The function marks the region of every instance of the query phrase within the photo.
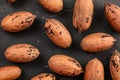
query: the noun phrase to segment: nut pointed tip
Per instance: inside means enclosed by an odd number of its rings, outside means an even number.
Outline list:
[[[119,53],[118,50],[116,50],[112,53],[114,54]]]
[[[99,60],[96,58],[94,58],[94,60]]]
[[[104,3],[105,6],[111,6],[111,3],[105,2],[107,3]]]

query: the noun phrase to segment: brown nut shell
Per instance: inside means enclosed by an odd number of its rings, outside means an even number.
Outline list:
[[[38,2],[42,7],[51,12],[56,13],[60,12],[63,8],[63,0],[38,0]]]
[[[109,23],[113,28],[115,30],[118,32],[120,32],[120,7],[114,4],[110,3],[106,3],[105,6],[105,15]]]
[[[55,55],[51,57],[48,62],[49,68],[54,72],[60,75],[67,76],[75,76],[79,75],[79,74],[84,72],[79,62],[75,59],[71,57],[64,55]]]
[[[110,35],[105,33],[94,33],[92,34],[91,34],[87,36],[84,38],[83,39],[81,42],[81,45],[82,49],[88,52],[101,52],[107,50],[113,46],[116,40]]]
[[[13,3],[17,1],[15,0],[6,0],[7,3],[12,4]]]
[[[110,69],[111,75],[113,80],[120,80],[120,54],[116,49],[115,51],[111,57],[110,62]]]
[[[47,19],[44,26],[45,31],[48,36],[53,43],[58,46],[62,48],[66,48],[70,46],[72,42],[72,39],[70,34],[66,27],[60,22],[58,20],[54,19]]]
[[[36,16],[29,12],[25,11],[18,11],[20,12],[16,12],[9,14],[3,18],[1,22],[1,26],[3,29],[4,30],[8,32],[17,32],[22,31],[26,29],[32,25],[36,17]]]
[[[2,66],[4,67],[0,67],[0,80],[15,80],[20,77],[22,70],[17,66]]]
[[[31,79],[32,80],[56,80],[56,78],[53,74],[47,73],[43,73],[39,74]]]
[[[79,33],[80,33],[88,29],[90,26],[92,22],[94,8],[93,1],[91,0],[75,0],[74,8],[73,15],[73,26],[78,29]]]
[[[104,68],[102,63],[96,58],[91,60],[87,63],[85,71],[84,80],[104,80]]]
[[[7,48],[4,54],[7,60],[11,61],[12,62],[29,62],[35,60],[37,57],[38,59],[38,57],[40,54],[39,50],[33,46],[29,44],[15,44]]]

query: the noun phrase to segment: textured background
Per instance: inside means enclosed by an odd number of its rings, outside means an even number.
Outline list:
[[[115,32],[110,26],[107,22],[104,15],[104,3],[107,2],[111,2],[116,4],[120,6],[120,0],[94,0],[94,4],[95,6],[93,22],[90,28],[86,31],[81,34],[78,34],[77,30],[73,28],[72,23],[72,11],[65,11],[68,10],[72,10],[73,8],[74,0],[64,0],[64,10],[58,14],[53,14],[45,10],[38,4],[36,0],[23,0],[20,2],[21,0],[18,0],[15,4],[11,5],[8,4],[4,1],[6,0],[0,0],[0,20],[6,15],[12,12],[17,11],[24,10],[29,11],[37,15],[38,16],[34,24],[28,29],[24,31],[17,33],[10,33],[4,32],[0,27],[0,66],[9,65],[17,65],[22,68],[23,72],[21,77],[17,80],[29,80],[34,76],[42,72],[49,72],[54,73],[52,72],[51,72],[47,65],[47,62],[50,57],[55,54],[62,53],[71,56],[79,61],[85,70],[85,67],[88,61],[96,57],[100,60],[101,60],[104,65],[105,71],[105,80],[112,80],[111,77],[109,70],[109,60],[112,53],[115,49],[120,50],[120,46],[117,46],[117,44],[120,44],[120,34]],[[67,49],[62,49],[58,47],[55,46],[49,39],[45,33],[43,28],[44,20],[41,18],[44,17],[51,18],[55,18],[59,20],[64,23],[64,24],[70,32],[72,36],[73,41],[71,47]],[[91,33],[95,33],[93,32],[104,32],[113,35],[117,40],[115,46],[108,50],[104,52],[100,53],[88,53],[82,50],[80,46],[79,45],[82,38]],[[17,44],[15,43],[28,43],[33,45],[39,49],[41,53],[40,57],[34,61],[29,63],[12,63],[6,60],[4,56],[4,52],[7,47],[13,44]],[[56,73],[57,80],[83,80],[83,74],[78,75],[80,76],[70,78],[57,75]]]

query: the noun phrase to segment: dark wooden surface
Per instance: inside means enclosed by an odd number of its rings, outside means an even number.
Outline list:
[[[83,80],[84,74],[80,74],[79,76],[75,77],[66,77],[60,76],[52,72],[48,67],[47,61],[52,55],[60,53],[71,56],[72,57],[77,59],[81,64],[84,69],[88,61],[96,57],[103,63],[105,70],[105,80],[112,80],[111,77],[109,69],[109,60],[112,53],[115,49],[120,50],[120,46],[117,46],[117,44],[120,44],[120,34],[114,31],[111,27],[107,22],[104,15],[104,4],[105,2],[109,2],[114,3],[120,6],[120,0],[94,0],[94,6],[95,6],[93,22],[90,28],[86,31],[81,34],[78,34],[78,31],[75,29],[74,28],[72,24],[72,11],[71,11],[73,8],[74,0],[64,0],[64,10],[61,12],[57,14],[53,14],[45,10],[38,4],[36,0],[19,0],[14,4],[10,5],[5,2],[5,0],[0,0],[0,21],[6,15],[12,12],[18,11],[22,11],[24,10],[29,11],[37,15],[37,18],[33,25],[28,29],[24,31],[17,33],[8,33],[2,30],[2,28],[0,28],[0,66],[11,65],[18,65],[23,71],[21,77],[17,80],[29,80],[34,76],[37,74],[44,72],[49,72],[55,74],[57,78],[57,80]],[[50,18],[54,18],[60,20],[66,27],[70,32],[72,36],[73,41],[71,47],[66,49],[62,49],[58,47],[55,46],[49,39],[45,33],[43,28],[44,22],[45,21],[41,18],[43,17]],[[104,32],[110,34],[116,38],[117,40],[116,44],[110,49],[106,51],[99,53],[88,53],[82,50],[80,46],[79,45],[82,38],[91,33],[95,33],[93,32]],[[39,49],[41,53],[41,54],[39,57],[39,58],[32,62],[28,63],[14,63],[10,62],[5,59],[4,52],[8,46],[9,46],[17,43],[28,43],[33,45]]]

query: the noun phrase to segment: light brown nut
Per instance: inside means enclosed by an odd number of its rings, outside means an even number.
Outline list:
[[[66,48],[70,46],[72,42],[72,40],[71,36],[69,32],[66,28],[62,23],[55,19],[47,19],[44,26],[45,30],[46,33],[53,43],[58,46],[62,48]]]
[[[56,80],[56,78],[53,74],[47,73],[42,73],[32,78],[31,80]]]
[[[38,0],[38,2],[42,7],[51,12],[56,13],[60,12],[63,8],[63,0]]]
[[[12,4],[13,3],[17,1],[15,0],[6,0],[7,3]]]
[[[112,77],[113,80],[120,80],[120,54],[116,49],[115,51],[111,57],[110,62],[110,70]]]
[[[55,55],[51,57],[48,62],[49,68],[54,72],[60,75],[67,76],[75,76],[79,75],[79,74],[84,72],[79,62],[75,59],[71,57],[64,55]]]
[[[102,63],[96,58],[91,60],[87,63],[85,71],[84,80],[104,80],[104,68]]]
[[[29,44],[15,44],[7,48],[4,54],[7,60],[11,61],[12,62],[29,62],[35,60],[37,57],[38,59],[38,57],[40,54],[39,50],[33,46]]]
[[[2,66],[4,67],[0,67],[0,80],[14,80],[20,77],[22,71],[19,67],[15,66]]]
[[[91,0],[76,0],[74,5],[73,18],[73,26],[78,29],[79,33],[80,33],[88,29],[90,26],[92,22],[94,8],[93,1]]]
[[[105,6],[105,14],[107,19],[109,23],[113,28],[115,30],[118,32],[120,32],[120,7],[114,4],[108,3],[106,3]]]
[[[18,11],[20,12],[15,12],[8,15],[3,18],[1,22],[1,26],[5,31],[12,32],[17,32],[22,31],[26,29],[32,25],[36,17],[36,16],[29,12],[25,11]]]
[[[113,46],[116,40],[110,35],[105,33],[94,33],[92,34],[91,34],[87,36],[84,38],[83,39],[81,42],[81,45],[82,49],[88,52],[101,52],[107,50]]]

